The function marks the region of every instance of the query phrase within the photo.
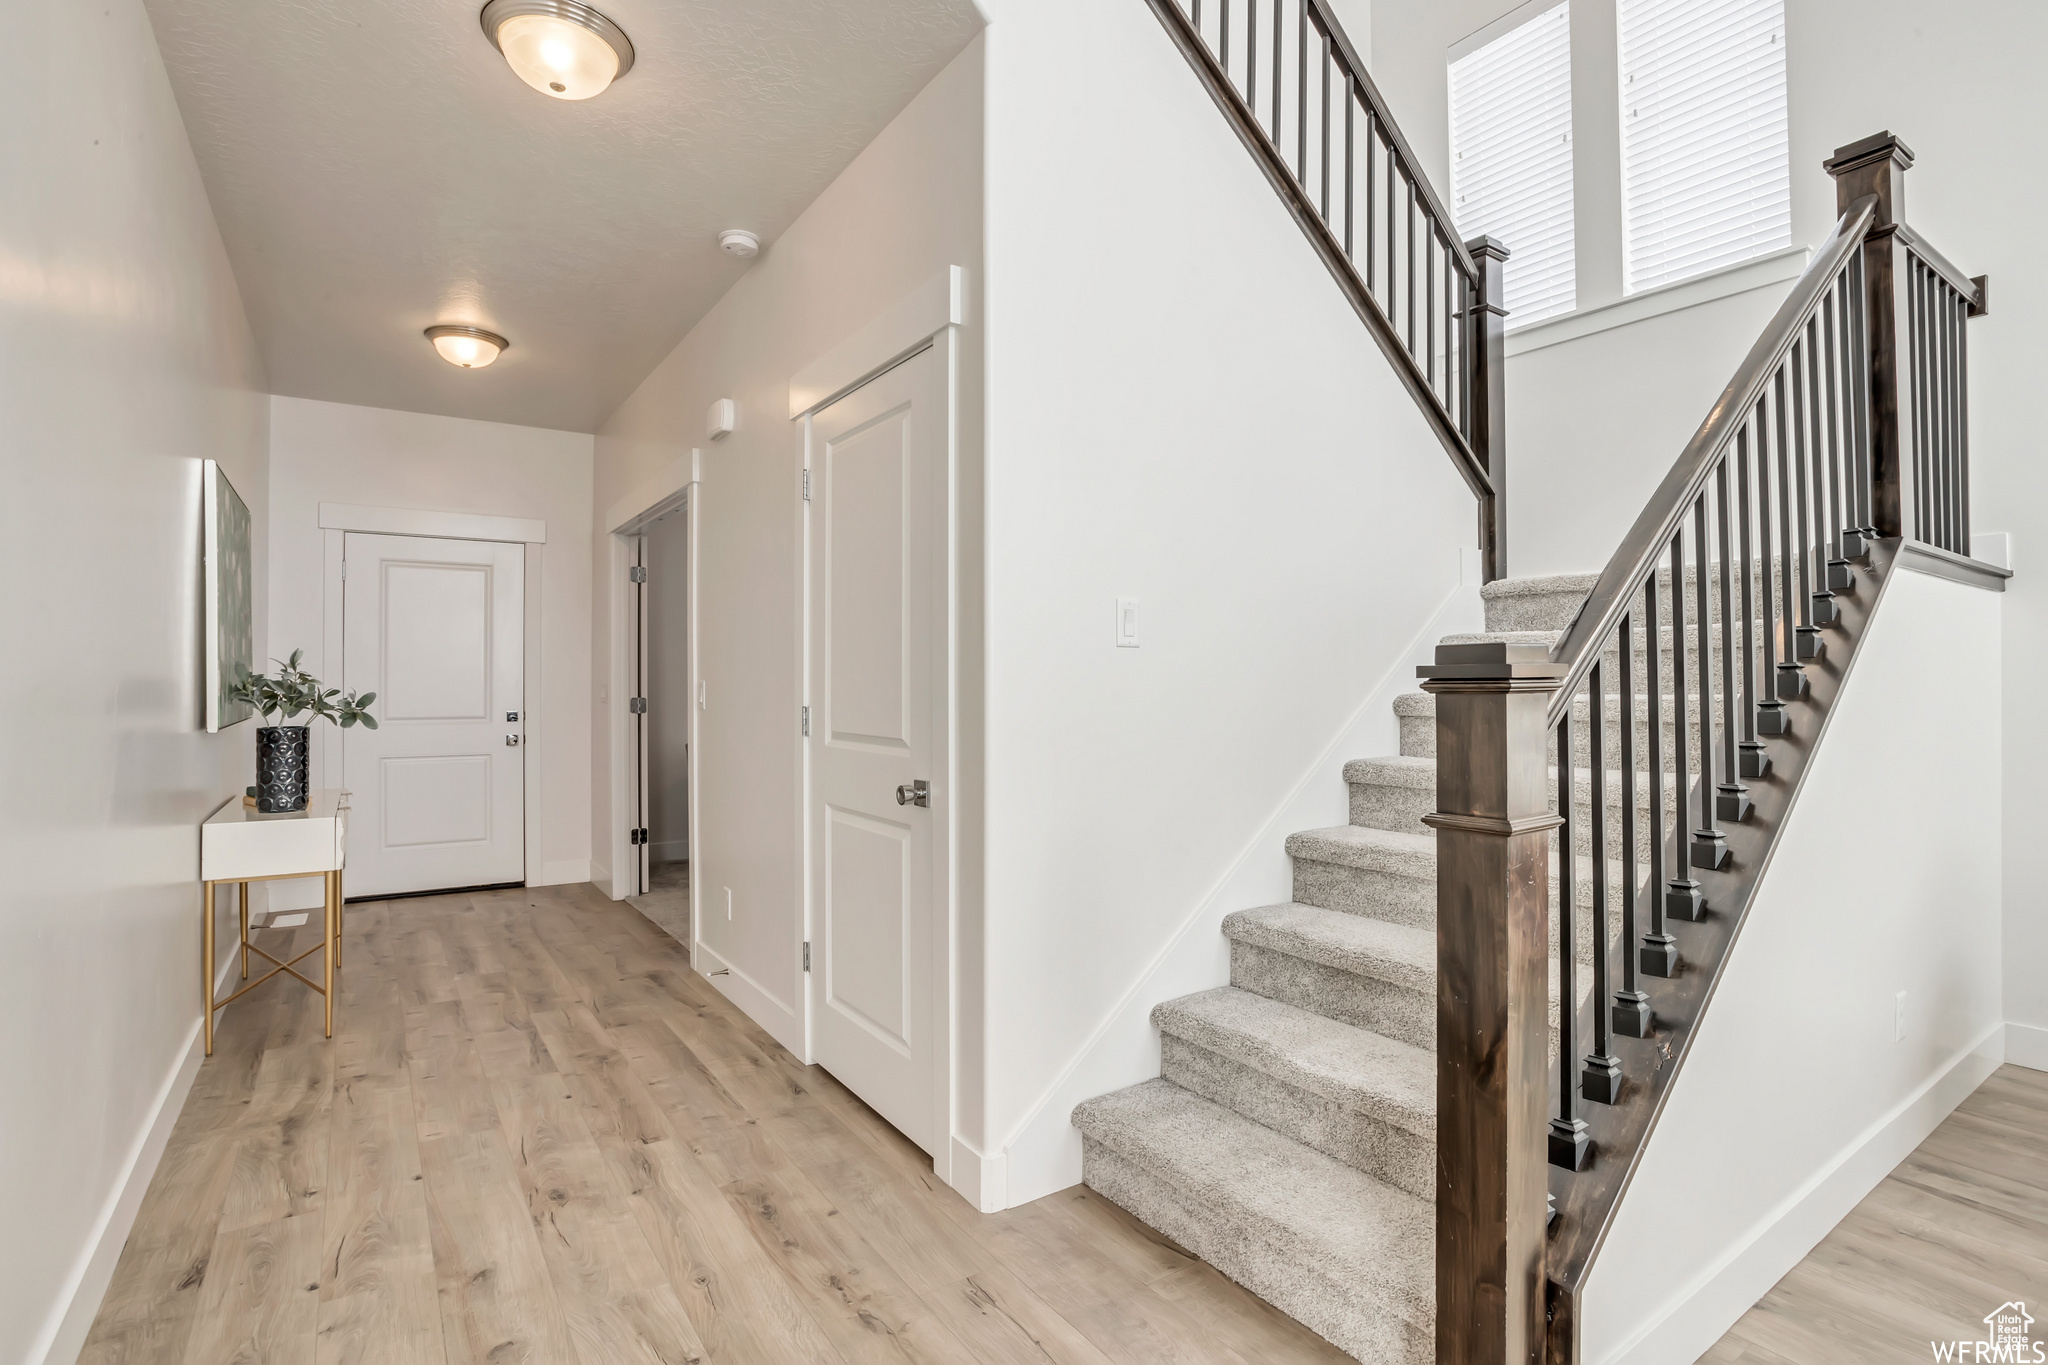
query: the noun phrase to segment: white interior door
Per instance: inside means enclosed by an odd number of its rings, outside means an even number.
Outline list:
[[[942,494],[946,394],[939,355],[927,349],[814,416],[810,431],[810,668],[809,815],[814,1058],[911,1139],[932,1152],[936,1139],[931,992],[933,810],[915,803],[914,787],[934,780],[934,659],[938,538],[933,525]]]
[[[347,892],[352,898],[524,881],[523,686],[524,548],[515,544],[349,533],[344,540],[344,686],[378,694],[372,709],[380,728],[355,727],[343,733],[344,784],[354,793]]]

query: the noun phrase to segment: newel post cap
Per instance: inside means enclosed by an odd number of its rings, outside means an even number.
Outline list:
[[[1554,689],[1561,684],[1565,665],[1553,660],[1547,646],[1516,644],[1500,641],[1440,644],[1436,649],[1434,664],[1416,669],[1428,692],[1431,683],[1510,683],[1518,689]]]
[[[1823,167],[1837,182],[1838,212],[1844,212],[1861,197],[1874,194],[1880,199],[1872,228],[1887,228],[1904,220],[1903,193],[1903,173],[1914,164],[1914,152],[1898,138],[1887,131],[1867,137],[1837,149],[1833,156],[1823,162]]]

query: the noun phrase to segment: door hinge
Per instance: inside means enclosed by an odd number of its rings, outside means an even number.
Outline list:
[[[649,832],[647,828],[643,827],[630,830],[630,843],[635,846],[645,845],[649,843]]]
[[[811,733],[811,726],[810,709],[807,705],[801,708],[801,732],[804,737],[809,737]]]
[[[803,971],[807,973],[811,971],[811,945],[807,940],[803,945],[802,959],[803,965]]]
[[[631,697],[629,701],[629,714],[645,714],[648,710],[648,699],[644,697]]]
[[[648,581],[648,573],[645,566],[630,566],[629,571],[629,582],[642,585]]]
[[[807,468],[802,471],[802,499],[808,503],[811,499],[811,471]]]

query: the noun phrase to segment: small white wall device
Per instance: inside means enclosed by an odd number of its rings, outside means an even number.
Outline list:
[[[1122,648],[1139,648],[1138,609],[1138,600],[1134,598],[1116,598],[1115,645]]]
[[[722,249],[733,256],[747,258],[755,256],[760,248],[759,238],[752,232],[740,229],[729,229],[721,232],[719,239]]]
[[[733,399],[724,398],[715,401],[708,409],[706,427],[707,440],[717,441],[730,434],[736,427],[736,405]]]

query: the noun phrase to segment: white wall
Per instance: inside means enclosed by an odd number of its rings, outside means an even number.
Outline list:
[[[1584,1358],[1596,1365],[1682,1365],[1699,1357],[2003,1060],[2001,981],[2001,596],[1907,570],[1889,585],[1715,997],[1591,1277],[1584,1306]],[[1894,1041],[1895,993],[1906,992],[1905,1038]]]
[[[2048,794],[2026,777],[2048,762],[2048,718],[2026,703],[2034,680],[2048,670],[2048,584],[2030,573],[2030,547],[2048,543],[2048,463],[2042,462],[2034,396],[2048,361],[2048,339],[2032,321],[2048,301],[2048,278],[2031,257],[2031,237],[2048,210],[2048,181],[2015,170],[2016,131],[2048,121],[2048,84],[2039,79],[2037,54],[2048,49],[2048,8],[2018,0],[1987,0],[1934,12],[1909,0],[1790,0],[1786,9],[1794,243],[1818,244],[1836,218],[1834,185],[1819,165],[1835,148],[1885,128],[1903,138],[1919,159],[1905,178],[1905,217],[1965,272],[1992,277],[1992,313],[1970,323],[1972,498],[1976,529],[2012,534],[2019,573],[2004,596],[2006,713],[2006,1002],[2014,1030],[2014,1059],[2048,1070],[2048,909],[2023,850],[2048,817]],[[1782,285],[1513,359],[1509,362],[1510,500],[1516,572],[1593,570],[1603,562],[1784,293]],[[1375,73],[1412,141],[1437,175],[1447,152],[1443,54],[1448,44],[1513,7],[1507,0],[1374,0]],[[1614,0],[1572,0],[1578,16]]]
[[[681,511],[664,516],[646,535],[646,642],[650,706],[648,714],[648,819],[651,860],[658,862],[687,858],[689,721],[694,705],[689,693],[688,647],[687,518]]]
[[[1004,1203],[1019,1203],[1079,1180],[1079,1142],[1068,1120],[1074,1099],[1157,1074],[1146,1011],[1158,998],[1227,979],[1219,921],[1234,871],[1259,864],[1243,903],[1285,898],[1285,862],[1260,851],[1305,780],[1341,797],[1339,736],[1457,588],[1459,549],[1473,542],[1473,502],[1419,415],[1279,201],[1147,7],[1082,0],[989,0],[988,266],[988,1093],[980,1140],[1008,1166]],[[1113,600],[1141,599],[1143,646],[1113,647]],[[1206,954],[1208,972],[1163,970],[1179,943]]]
[[[201,592],[201,459],[218,458],[255,517],[256,646],[261,650],[267,423],[252,339],[150,29],[139,0],[25,8],[9,14],[10,41],[25,58],[0,93],[0,285],[0,463],[8,485],[0,501],[0,707],[0,765],[8,791],[0,826],[0,1181],[9,1191],[8,1235],[0,1240],[0,1359],[70,1362],[82,1342],[197,1062],[200,1019],[198,824],[253,779],[253,727],[204,734]]]
[[[321,502],[544,520],[547,540],[540,548],[541,677],[528,679],[528,733],[540,748],[541,866],[526,869],[530,885],[581,882],[589,876],[591,681],[579,662],[590,649],[591,504],[593,437],[582,434],[275,396],[270,401],[271,480],[269,637],[279,655],[304,647],[306,667],[339,686],[339,668],[325,658],[324,537],[317,521]],[[316,882],[279,884],[275,905],[318,905]],[[321,783],[318,751],[312,781]]]
[[[700,713],[698,845],[692,849],[692,881],[704,905],[703,942],[733,969],[717,983],[787,1047],[804,1054],[796,1006],[802,983],[799,795],[801,427],[787,419],[790,379],[949,266],[965,266],[972,288],[981,265],[981,47],[977,40],[940,73],[779,238],[602,427],[596,441],[596,507],[601,517],[651,481],[672,490],[668,473],[701,446],[701,484],[696,488],[698,649],[707,705]],[[595,877],[606,884],[614,823],[608,736],[622,699],[613,693],[593,719]],[[614,597],[609,518],[596,526],[593,664],[601,687],[609,677]],[[704,440],[706,410],[719,397],[737,400],[739,426],[716,444]],[[979,435],[978,385],[962,392],[963,430]],[[970,326],[966,340],[978,376],[978,339]],[[722,916],[726,887],[732,890],[733,919]]]

